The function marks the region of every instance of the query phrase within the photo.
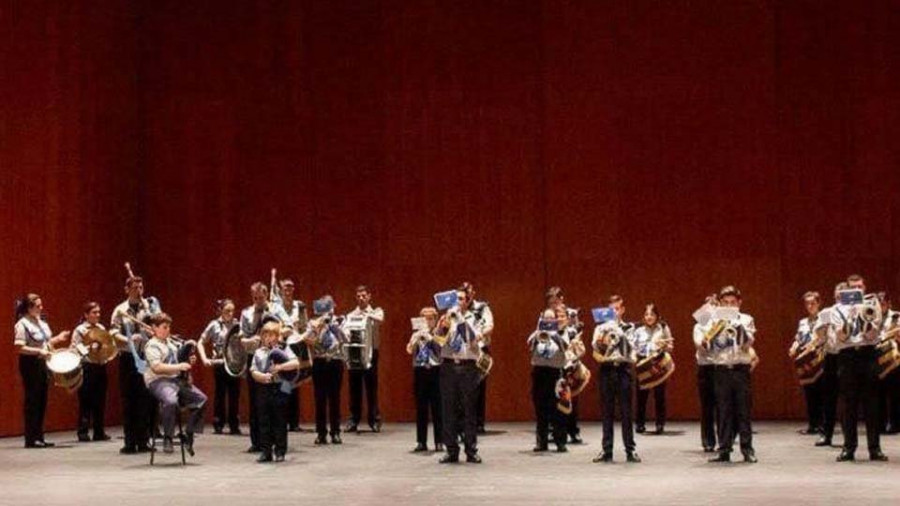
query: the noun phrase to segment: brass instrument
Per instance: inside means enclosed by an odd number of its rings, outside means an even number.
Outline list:
[[[863,305],[859,313],[860,318],[865,322],[870,323],[881,318],[882,311],[876,295],[872,294],[873,295],[867,295],[864,300]]]
[[[86,349],[86,355],[91,362],[98,364],[105,364],[116,357],[118,353],[118,349],[114,337],[107,331],[99,327],[93,327],[82,337],[82,343]]]

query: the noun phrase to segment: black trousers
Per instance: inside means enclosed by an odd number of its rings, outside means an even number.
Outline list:
[[[900,429],[900,367],[891,372],[883,379],[878,380],[879,409],[880,417],[879,426],[883,432],[889,429],[893,431]]]
[[[108,377],[106,365],[83,363],[83,383],[78,392],[79,404],[79,416],[77,433],[82,436],[87,436],[89,428],[93,427],[93,436],[98,437],[104,434],[105,407],[108,385]]]
[[[440,392],[440,369],[436,367],[414,367],[414,389],[416,405],[416,428],[417,442],[421,444],[427,444],[427,438],[429,415],[433,425],[433,438],[436,445],[442,441],[443,434],[441,397]]]
[[[440,390],[443,412],[443,438],[448,454],[452,456],[458,456],[460,450],[459,443],[460,428],[462,428],[464,447],[467,455],[476,455],[477,449],[476,403],[479,389],[480,375],[474,360],[468,360],[457,362],[445,359],[440,368]]]
[[[807,409],[808,429],[813,430],[821,428],[824,424],[823,382],[824,383],[822,376],[818,380],[811,384],[803,385],[804,396]]]
[[[261,445],[258,410],[258,402],[257,400],[259,385],[253,378],[250,369],[252,364],[253,354],[251,353],[248,357],[247,371],[246,375],[248,388],[249,414],[249,427],[251,446],[259,448]]]
[[[837,354],[827,353],[823,365],[823,375],[817,383],[821,384],[822,415],[823,419],[822,428],[822,432],[824,439],[832,440],[837,417],[837,410],[839,395],[839,359]]]
[[[19,354],[19,368],[24,390],[24,410],[25,443],[29,444],[43,440],[44,436],[43,428],[48,396],[48,372],[44,360],[36,356]]]
[[[604,453],[611,453],[613,449],[615,410],[617,402],[619,408],[623,441],[626,452],[634,452],[636,447],[634,437],[632,415],[632,391],[634,380],[631,363],[612,363],[610,364],[602,364],[599,368],[600,387],[603,410],[602,420],[603,424],[603,437],[602,444]]]
[[[316,433],[321,437],[325,437],[329,432],[332,436],[340,434],[341,412],[341,391],[344,369],[344,363],[340,360],[329,360],[318,358],[313,361],[312,374],[315,402]]]
[[[869,452],[880,451],[879,406],[876,389],[877,375],[877,353],[874,346],[864,346],[841,350],[838,356],[840,390],[840,394],[843,399],[843,409],[841,425],[844,437],[844,450],[851,453],[855,452],[858,446],[858,433],[857,429],[859,408],[861,404],[865,419],[867,435],[867,443]]]
[[[752,441],[751,410],[751,387],[749,365],[743,365],[729,366],[715,366],[714,375],[716,404],[718,413],[717,420],[717,432],[720,452],[730,453],[733,449],[735,434],[739,434],[741,451],[748,452],[753,450]]]
[[[367,421],[370,426],[374,426],[376,422],[381,420],[380,412],[378,408],[378,350],[373,350],[372,354],[371,367],[366,370],[348,370],[349,378],[350,408],[350,419],[353,424],[358,424],[362,418],[362,406],[363,386],[365,386],[366,399],[367,403]]]
[[[227,424],[231,430],[235,431],[239,429],[239,414],[240,378],[230,376],[226,371],[224,365],[215,365],[213,369],[215,382],[214,405],[214,418],[213,425],[216,430],[220,430]]]
[[[572,397],[572,411],[567,415],[565,415],[566,423],[566,432],[571,437],[576,437],[580,435],[580,428],[578,424],[579,418],[579,400],[580,396]]]
[[[536,425],[536,437],[538,446],[547,446],[551,429],[555,445],[564,446],[566,442],[567,432],[567,420],[565,415],[557,409],[556,384],[560,377],[560,369],[551,367],[539,366],[532,366],[532,401],[535,409]]]
[[[287,426],[293,430],[299,428],[300,418],[300,397],[299,393],[300,391],[299,386],[287,395],[286,416],[286,420]]]
[[[646,408],[651,392],[653,393],[656,419],[656,428],[662,430],[666,422],[666,382],[654,388],[646,390],[637,389],[637,406],[636,425],[639,427],[644,427],[646,423]]]
[[[260,447],[263,453],[270,454],[283,455],[287,452],[287,441],[288,435],[286,417],[286,412],[290,394],[286,394],[280,390],[280,384],[259,384],[257,389],[256,396],[257,405],[256,409],[258,418],[259,428]]]
[[[487,376],[481,380],[478,386],[476,406],[476,426],[477,430],[484,430],[486,417],[486,392]],[[490,355],[490,347],[484,347],[483,352]]]
[[[716,441],[717,413],[714,374],[715,369],[713,365],[698,365],[697,374],[698,393],[701,407],[701,415],[700,419],[701,427],[701,443],[704,448],[716,448]]]
[[[125,447],[132,448],[148,445],[150,425],[155,418],[154,413],[150,406],[156,406],[144,382],[143,376],[136,369],[133,355],[129,352],[119,353],[119,381],[122,410],[122,419],[125,442]]]

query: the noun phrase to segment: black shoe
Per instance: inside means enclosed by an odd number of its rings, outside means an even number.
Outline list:
[[[413,452],[427,452],[428,448],[426,444],[424,443],[418,443],[416,447],[414,448]]]
[[[301,428],[297,425],[290,425],[288,429],[290,433],[291,432],[300,432]]]
[[[257,463],[266,463],[271,462],[273,461],[273,457],[271,453],[265,451],[261,453],[257,459]]]
[[[855,461],[855,457],[854,453],[844,449],[836,459],[837,462],[842,462]]]
[[[38,440],[31,442],[26,442],[24,446],[27,448],[48,448],[56,445],[53,443],[49,443],[42,440]]]
[[[229,435],[242,435],[242,432],[240,428],[238,427],[234,427],[229,430]]]
[[[629,462],[634,463],[638,463],[642,462],[642,460],[639,455],[635,452],[627,452],[626,455],[626,461]]]
[[[801,434],[804,435],[815,435],[820,433],[819,429],[814,427],[807,427],[806,429],[802,429],[797,432]]]
[[[639,434],[642,434],[646,432],[646,429],[644,425],[639,425],[635,428],[635,432]]]
[[[100,441],[108,441],[112,439],[108,434],[104,433],[100,433],[98,434],[94,434],[93,437],[93,441],[97,442]]]
[[[91,440],[87,433],[79,433],[78,435],[77,433],[77,438],[78,442],[90,442]]]
[[[370,424],[370,429],[373,431],[371,432],[380,433],[382,428],[382,423],[379,419],[372,424]]]
[[[877,450],[869,453],[869,457],[870,461],[876,461],[885,462],[889,460],[887,456],[882,453],[881,450]]]
[[[662,435],[664,432],[664,426],[657,426],[655,432],[658,435]]]
[[[193,448],[194,438],[194,433],[186,433],[182,438],[182,444],[185,448],[186,452],[192,457],[196,455]]]
[[[749,450],[741,453],[743,453],[743,461],[746,463],[757,463],[758,461],[753,450]]]
[[[322,435],[318,435],[314,442],[315,445],[324,445],[328,444],[326,436]]]
[[[171,437],[164,437],[163,442],[163,453],[170,454],[174,452],[174,445]]]
[[[480,464],[482,463],[482,459],[476,454],[467,454],[466,458],[466,462],[469,463]]]
[[[350,433],[357,433],[358,431],[358,424],[354,422],[349,422],[351,423],[348,423],[345,429],[345,432]]]
[[[828,447],[832,446],[832,439],[823,435],[818,439],[814,445],[814,446],[819,447]]]
[[[255,445],[251,445],[246,451],[246,453],[258,453],[262,451],[261,448]]]
[[[533,449],[533,452],[537,453],[544,452],[548,451],[549,449],[548,444],[545,443],[543,444],[538,443]]]
[[[139,444],[136,449],[136,453],[147,453],[153,450],[151,448],[148,444]]]
[[[723,463],[730,462],[730,452],[720,452],[717,456],[709,459],[708,462],[713,463]]]
[[[569,436],[569,444],[574,444],[578,445],[583,444],[583,440],[581,439],[580,435],[576,434]]]
[[[137,452],[136,447],[132,446],[123,446],[119,451],[120,454],[127,455],[136,454]]]
[[[714,447],[710,446],[704,446],[703,448],[703,452],[706,453],[713,453],[716,451]]]
[[[342,440],[339,434],[335,434],[331,435],[331,443],[337,445],[338,445],[342,444]]]
[[[601,462],[608,463],[613,461],[613,456],[611,452],[606,452],[604,451],[599,454],[593,458],[592,463],[599,463]]]
[[[441,464],[456,463],[459,461],[458,455],[445,454],[445,455],[440,458],[438,462]]]
[[[217,427],[214,427],[214,434],[219,435],[223,434],[223,427],[219,426],[215,426]]]
[[[556,445],[556,452],[559,453],[567,453],[568,451],[565,443],[561,443]]]
[[[444,445],[441,443],[436,443],[435,446],[435,451],[438,452],[443,452],[445,449]]]
[[[476,429],[477,434],[482,435],[486,434],[486,430],[484,425],[478,425]]]
[[[275,456],[274,460],[276,463],[279,462],[284,462],[285,459],[285,455],[281,453],[276,453]]]

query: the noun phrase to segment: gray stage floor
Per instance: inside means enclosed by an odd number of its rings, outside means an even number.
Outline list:
[[[600,448],[600,424],[584,424],[585,445],[571,446],[569,454],[533,454],[532,424],[493,424],[479,442],[484,464],[437,465],[438,454],[412,454],[414,425],[389,424],[381,434],[345,435],[343,446],[314,447],[311,433],[290,433],[290,450],[286,463],[259,465],[246,452],[248,437],[203,435],[196,443],[197,453],[186,468],[176,464],[177,457],[161,455],[157,466],[148,466],[148,455],[119,456],[120,441],[75,444],[73,433],[49,434],[47,439],[60,445],[56,449],[24,450],[21,438],[0,439],[0,504],[33,505],[138,505],[205,504],[255,506],[278,504],[431,504],[545,504],[638,501],[631,504],[755,504],[777,499],[782,504],[896,504],[900,495],[900,436],[883,437],[883,447],[892,462],[869,463],[866,450],[859,452],[860,461],[849,464],[834,463],[838,449],[813,448],[814,437],[796,434],[797,423],[757,423],[755,442],[760,464],[710,465],[698,447],[698,426],[694,423],[671,423],[669,435],[638,435],[638,449],[645,462],[638,464],[625,464],[619,438],[616,442],[616,463],[594,465],[590,460]]]

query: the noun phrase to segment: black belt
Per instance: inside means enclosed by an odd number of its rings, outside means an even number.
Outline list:
[[[717,369],[730,370],[734,370],[749,369],[751,365],[747,364],[716,364],[715,367]]]
[[[473,359],[458,359],[446,358],[444,362],[453,365],[474,365],[477,361]]]
[[[629,367],[633,364],[631,362],[621,361],[618,361],[614,362],[606,362],[601,364],[600,366],[601,368],[606,367],[616,368],[623,367]]]

